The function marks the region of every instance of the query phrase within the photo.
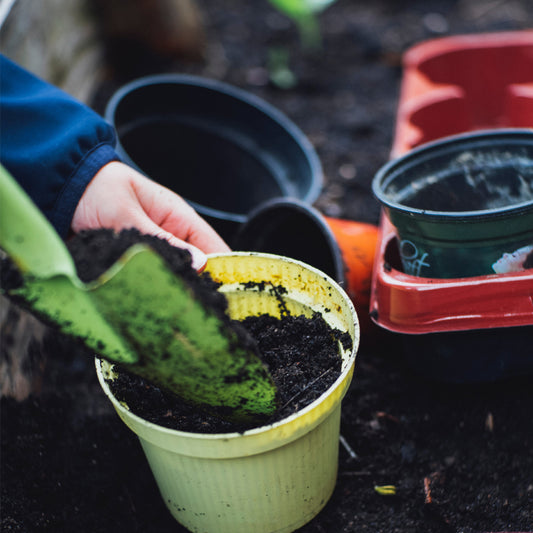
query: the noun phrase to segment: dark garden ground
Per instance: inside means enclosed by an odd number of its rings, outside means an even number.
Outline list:
[[[324,189],[315,206],[328,216],[378,223],[379,207],[369,190],[373,175],[389,158],[402,71],[401,58],[405,50],[422,40],[453,34],[517,30],[533,27],[533,4],[528,0],[512,0],[336,1],[320,17],[323,50],[304,54],[294,25],[264,0],[197,0],[205,25],[207,47],[203,61],[169,61],[140,52],[132,61],[132,48],[110,56],[107,79],[94,99],[94,108],[101,113],[109,97],[121,84],[138,76],[158,72],[187,72],[226,81],[262,97],[289,116],[311,140],[322,162],[325,178]],[[353,383],[343,403],[339,472],[335,492],[323,511],[300,531],[307,533],[367,532],[372,533],[465,533],[533,531],[533,390],[530,377],[523,376],[508,382],[470,386],[438,384],[423,377],[405,363],[398,337],[376,330],[362,337]],[[60,340],[49,335],[43,348],[46,365],[42,393],[21,402],[2,397],[1,412],[1,532],[165,533],[186,531],[167,513],[136,437],[121,423],[97,383],[93,361],[65,347]],[[277,87],[268,81],[267,56],[275,46],[290,51],[290,66],[297,82],[290,90]],[[374,486],[395,485],[396,495],[379,495]]]

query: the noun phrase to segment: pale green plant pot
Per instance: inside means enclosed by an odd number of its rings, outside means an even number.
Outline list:
[[[339,285],[324,273],[299,261],[269,254],[247,253],[234,253],[210,256],[207,268],[228,298],[230,315],[237,319],[264,313],[279,316],[279,301],[269,292],[243,287],[246,282],[271,282],[275,285],[283,285],[288,291],[284,298],[292,314],[311,314],[318,311],[330,325],[350,334],[354,345],[349,351],[339,347],[342,357],[342,371],[335,383],[320,397],[301,411],[279,422],[241,433],[201,434],[173,430],[150,423],[133,414],[113,396],[105,379],[113,378],[113,367],[105,361],[96,360],[97,371],[101,386],[125,424],[138,436],[165,503],[176,520],[193,532],[240,533],[291,532],[302,526],[318,514],[332,494],[337,479],[341,402],[351,382],[359,339],[358,319],[351,300]]]

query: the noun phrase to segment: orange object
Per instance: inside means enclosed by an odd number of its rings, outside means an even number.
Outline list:
[[[324,217],[334,234],[345,265],[346,290],[352,301],[366,310],[369,309],[372,280],[372,274],[375,255],[378,239],[379,230],[376,225],[336,218]]]
[[[453,36],[429,40],[412,47],[403,56],[403,74],[397,116],[395,135],[391,155],[394,159],[411,149],[427,142],[451,135],[480,129],[533,127],[533,30],[502,32]]]
[[[345,289],[355,306],[358,315],[361,331],[366,334],[377,329],[370,316],[370,303],[372,283],[373,267],[378,243],[379,231],[378,226],[366,223],[336,218],[323,217],[333,233],[345,267]]]

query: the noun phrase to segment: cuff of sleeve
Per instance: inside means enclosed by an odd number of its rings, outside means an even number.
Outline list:
[[[100,169],[107,164],[111,162],[120,160],[112,145],[107,143],[103,143],[98,145],[85,156],[80,162],[73,173],[67,181],[55,204],[51,219],[51,222],[62,238],[64,238],[68,235],[75,210],[88,184]]]

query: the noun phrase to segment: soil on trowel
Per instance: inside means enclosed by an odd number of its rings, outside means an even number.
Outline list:
[[[186,251],[172,246],[166,241],[153,236],[143,235],[133,229],[115,233],[109,229],[82,232],[68,243],[81,279],[91,281],[108,268],[133,244],[146,243],[161,255],[173,272],[184,279],[199,299],[225,321],[225,325],[237,333],[241,343],[254,349],[269,370],[278,391],[278,409],[267,422],[271,423],[286,417],[308,405],[330,387],[340,374],[341,362],[338,347],[339,340],[346,348],[351,341],[348,335],[330,327],[320,314],[310,317],[292,316],[285,310],[280,318],[267,315],[251,316],[242,321],[231,320],[226,314],[227,302],[223,294],[216,291],[218,286],[207,273],[200,275],[192,268],[190,254]],[[186,404],[182,399],[147,382],[138,376],[121,369],[118,378],[110,381],[111,390],[118,399],[125,402],[135,414],[158,425],[190,432],[215,433],[246,430],[253,426],[232,423],[206,413]],[[283,291],[278,288],[276,292],[283,310]]]
[[[201,302],[221,316],[225,315],[226,304],[224,296],[216,291],[217,285],[209,276],[199,276],[192,266],[192,258],[188,251],[170,245],[166,240],[150,235],[141,234],[138,230],[133,228],[115,232],[110,229],[103,229],[84,231],[80,232],[67,242],[67,246],[74,260],[79,278],[85,282],[93,281],[113,264],[131,247],[138,244],[144,244],[150,247],[164,259],[170,270],[183,279]]]
[[[328,324],[318,314],[311,318],[285,316],[280,319],[266,315],[247,318],[243,324],[257,341],[261,358],[267,365],[278,390],[279,407],[273,416],[263,424],[273,423],[293,414],[308,405],[328,389],[339,376],[341,365],[336,338]],[[178,397],[164,391],[133,374],[121,371],[117,378],[109,382],[113,394],[120,400],[126,402],[132,412],[144,419],[165,427],[199,433],[215,433],[242,432],[255,426],[230,422],[200,411],[186,404]]]

